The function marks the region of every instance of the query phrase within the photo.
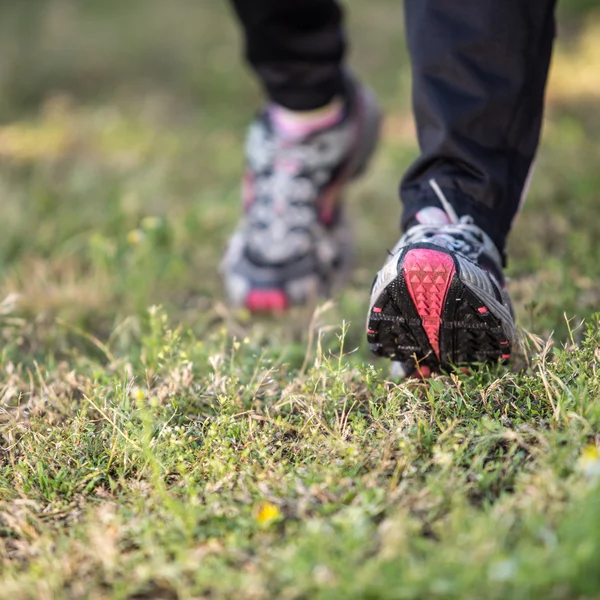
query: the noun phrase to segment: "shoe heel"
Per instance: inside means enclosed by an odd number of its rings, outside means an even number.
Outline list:
[[[440,361],[440,350],[439,341],[442,322],[442,314],[444,309],[449,288],[456,269],[453,258],[445,252],[424,248],[418,248],[407,252],[402,267],[409,294],[422,322],[422,326],[437,357]]]

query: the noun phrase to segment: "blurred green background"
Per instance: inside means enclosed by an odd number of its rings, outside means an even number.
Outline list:
[[[241,39],[227,3],[204,0],[131,0],[127,1],[7,0],[0,2],[0,305],[4,353],[24,355],[64,349],[70,344],[56,324],[63,322],[123,345],[135,331],[134,319],[154,303],[163,303],[171,314],[202,332],[232,321],[247,333],[257,327],[243,317],[232,317],[225,308],[217,270],[220,255],[239,214],[238,194],[245,128],[261,101],[260,90],[241,60]],[[564,1],[559,10],[560,33],[548,96],[547,120],[531,193],[510,241],[509,273],[520,325],[541,334],[567,339],[567,317],[573,326],[600,308],[600,13],[596,0]],[[384,138],[372,171],[348,195],[358,246],[358,263],[350,288],[340,296],[337,317],[352,321],[351,341],[362,344],[362,326],[371,279],[397,238],[399,209],[396,191],[399,178],[417,153],[410,111],[410,77],[402,24],[402,4],[394,0],[347,1],[351,46],[350,62],[377,91],[387,112]]]

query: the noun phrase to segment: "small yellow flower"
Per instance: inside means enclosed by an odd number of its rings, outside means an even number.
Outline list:
[[[162,221],[159,217],[151,216],[147,216],[142,219],[141,224],[142,229],[147,230],[154,230],[158,229],[161,225]]]
[[[592,444],[585,447],[582,451],[577,464],[579,470],[589,477],[593,478],[600,477],[600,448],[594,444]]]
[[[130,245],[137,245],[141,243],[144,239],[145,235],[143,231],[139,229],[129,231],[127,238]]]
[[[130,397],[136,401],[139,402],[144,400],[145,398],[145,392],[140,388],[136,386],[131,389],[130,393]]]
[[[587,461],[596,461],[600,460],[600,449],[595,445],[588,445],[583,449],[581,458]]]
[[[270,524],[272,522],[276,520],[281,516],[281,512],[279,508],[275,505],[271,503],[268,502],[261,504],[256,514],[256,518],[258,522],[262,525]]]

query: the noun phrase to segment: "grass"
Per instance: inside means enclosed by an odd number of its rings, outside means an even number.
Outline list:
[[[499,368],[400,385],[386,381],[387,364],[371,360],[362,335],[371,278],[396,238],[399,210],[395,191],[400,174],[417,153],[409,114],[407,57],[399,31],[402,4],[388,0],[349,3],[355,65],[376,88],[388,113],[382,146],[371,173],[349,193],[349,209],[357,224],[358,263],[349,289],[314,314],[297,310],[289,319],[255,320],[226,308],[217,274],[218,259],[239,212],[238,192],[244,128],[261,95],[238,59],[239,38],[225,6],[188,1],[80,4],[57,0],[0,5],[0,192],[4,233],[0,240],[0,599],[93,598],[502,598],[600,598],[600,316],[598,189],[600,156],[599,79],[589,72],[600,47],[598,11],[588,2],[565,4],[549,96],[547,123],[531,195],[511,237],[509,274],[520,325],[532,333],[527,368],[516,373]]]

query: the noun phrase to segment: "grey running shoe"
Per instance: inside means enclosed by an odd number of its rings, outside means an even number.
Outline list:
[[[392,377],[413,375],[428,377],[433,371],[451,370],[456,366],[509,360],[517,337],[512,308],[503,277],[501,257],[494,243],[468,216],[458,217],[433,179],[430,183],[443,204],[449,223],[440,225],[416,224],[403,235],[374,281],[367,323],[367,336],[373,353],[392,359]]]
[[[275,312],[328,295],[348,270],[351,253],[349,230],[344,220],[341,199],[346,184],[364,171],[376,145],[380,122],[380,112],[373,94],[365,87],[349,81],[344,119],[335,125],[291,142],[278,136],[270,120],[269,112],[265,109],[250,129],[246,145],[247,168],[244,180],[244,215],[226,250],[221,269],[230,302],[235,306],[244,306],[254,312]]]

